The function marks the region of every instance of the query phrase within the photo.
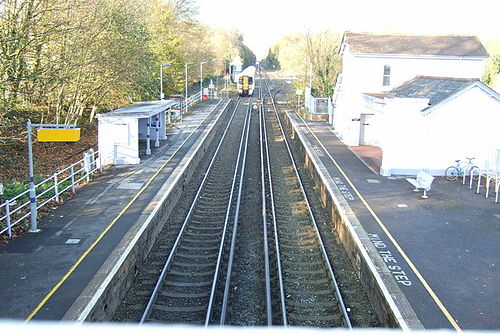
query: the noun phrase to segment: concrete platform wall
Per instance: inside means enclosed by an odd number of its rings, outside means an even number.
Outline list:
[[[181,163],[174,171],[172,175],[152,200],[155,206],[149,215],[145,214],[135,223],[103,265],[99,271],[64,317],[62,321],[73,321],[80,322],[89,321],[93,322],[106,321],[111,319],[116,310],[131,284],[141,263],[146,257],[155,242],[157,236],[162,229],[177,203],[185,186],[190,180],[205,152],[215,136],[223,131],[229,115],[228,111],[233,105],[233,101],[223,101],[226,105],[211,129],[198,139]]]
[[[416,330],[423,328],[414,311],[392,276],[370,239],[332,179],[324,165],[319,158],[307,138],[297,131],[298,127],[294,119],[287,113],[283,113],[284,117],[292,138],[301,152],[300,158],[316,184],[323,204],[329,214],[331,226],[337,233],[353,265],[355,271],[366,290],[371,303],[382,325],[386,327]]]

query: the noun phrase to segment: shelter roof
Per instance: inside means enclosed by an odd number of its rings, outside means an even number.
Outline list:
[[[178,101],[172,100],[159,100],[157,101],[138,102],[115,110],[97,115],[98,118],[136,118],[138,119],[151,117],[165,110],[166,110],[179,103]]]
[[[476,36],[440,35],[386,35],[363,33],[358,33],[346,32],[344,36],[344,43],[348,44],[351,53],[372,54],[405,55],[438,56],[473,57],[481,57],[488,58],[489,56],[485,48]]]

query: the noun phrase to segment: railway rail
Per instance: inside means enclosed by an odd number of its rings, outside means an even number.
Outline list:
[[[306,326],[321,327],[353,327],[319,229],[279,115],[272,91],[261,77],[256,91],[258,96],[238,100],[219,143],[206,155],[211,157],[201,164],[198,180],[191,182],[185,190],[184,198],[148,257],[145,268],[138,268],[137,278],[115,316],[115,321],[153,322],[210,325]]]

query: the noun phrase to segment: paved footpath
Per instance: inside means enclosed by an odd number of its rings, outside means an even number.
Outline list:
[[[458,181],[453,182],[445,181],[441,178],[435,178],[428,199],[421,199],[422,193],[413,192],[413,186],[402,177],[383,177],[374,173],[346,146],[337,138],[328,123],[309,121],[305,123],[294,114],[291,114],[308,139],[366,231],[414,309],[425,328],[500,329],[500,204],[494,204],[494,198],[476,194]]]
[[[204,127],[197,127],[210,113],[217,101],[211,101],[196,106],[182,122],[174,124],[167,132],[168,137],[159,148],[154,148],[151,156],[141,156],[141,165],[115,166],[105,169],[104,173],[84,187],[80,188],[72,198],[39,222],[40,233],[27,234],[0,248],[0,318],[23,319],[33,316],[33,319],[54,320],[61,319],[132,225],[141,214],[146,214],[152,210],[151,200],[189,149],[191,141],[204,131]],[[165,167],[142,192],[141,189],[165,163]]]

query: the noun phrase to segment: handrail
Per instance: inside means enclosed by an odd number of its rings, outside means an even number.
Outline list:
[[[98,169],[102,169],[99,153],[98,151],[89,150],[84,153],[84,158],[56,172],[51,176],[39,182],[35,186],[36,200],[38,209],[53,201],[59,202],[59,197],[64,193],[70,189],[75,193],[75,186],[85,179],[89,182],[90,176]],[[29,208],[30,201],[28,197],[29,189],[28,189],[9,199],[6,199],[4,203],[0,204],[0,213],[2,210],[4,215],[0,214],[0,235],[8,232],[9,238],[12,237],[12,229],[31,215]],[[21,203],[17,203],[24,195],[27,199]],[[74,168],[80,163],[81,168]]]

